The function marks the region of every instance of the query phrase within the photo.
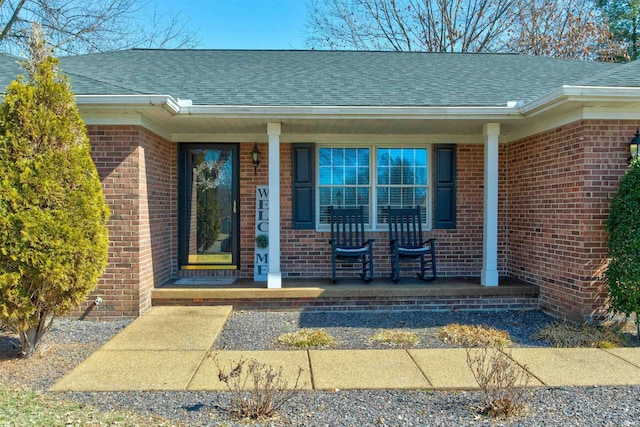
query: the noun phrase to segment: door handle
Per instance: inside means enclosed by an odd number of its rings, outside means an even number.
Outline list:
[[[233,213],[235,214],[237,210],[237,201],[234,200],[233,205]]]

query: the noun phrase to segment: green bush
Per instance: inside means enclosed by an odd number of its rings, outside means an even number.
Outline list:
[[[9,86],[0,109],[0,322],[12,326],[18,331],[24,357],[30,357],[55,316],[62,314],[80,303],[95,286],[106,266],[108,246],[108,231],[106,225],[109,214],[96,168],[90,156],[90,144],[67,79],[57,69],[58,61],[50,56],[50,51],[36,30],[30,42],[30,60],[24,64],[28,74],[28,78],[20,77]]]
[[[629,316],[635,314],[638,339],[640,339],[640,161],[636,159],[631,162],[629,168],[621,180],[617,191],[610,205],[610,212],[606,228],[608,233],[607,243],[610,259],[605,274],[605,278],[608,290],[611,310]]]

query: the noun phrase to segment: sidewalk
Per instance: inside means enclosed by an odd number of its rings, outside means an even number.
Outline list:
[[[226,390],[225,384],[219,381],[215,364],[207,355],[233,308],[229,306],[210,307],[155,307],[135,321],[50,388],[54,391],[197,390]],[[304,370],[301,379],[305,389],[320,390],[351,389],[414,389],[437,390],[474,390],[478,387],[466,362],[466,350],[457,348],[446,349],[241,351],[217,351],[216,356],[221,366],[227,367],[235,361],[252,358],[275,367],[283,366],[283,375],[290,385],[294,384],[299,366]],[[511,355],[520,366],[525,367],[534,376],[529,386],[575,386],[640,385],[640,348],[600,349],[513,348]]]

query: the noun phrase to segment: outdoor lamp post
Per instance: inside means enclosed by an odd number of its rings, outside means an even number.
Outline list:
[[[257,167],[260,163],[260,153],[256,143],[254,143],[254,145],[253,149],[251,153],[252,160],[254,167],[254,175],[257,175]],[[636,145],[636,152],[637,150],[637,143]]]
[[[627,161],[629,163],[638,156],[638,147],[640,143],[640,129],[637,129],[634,137],[630,142],[629,144],[630,156]]]

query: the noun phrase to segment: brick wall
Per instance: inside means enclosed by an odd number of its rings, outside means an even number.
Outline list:
[[[154,287],[168,280],[173,276],[172,263],[177,256],[176,240],[177,228],[177,169],[176,165],[177,153],[177,145],[161,138],[148,130],[140,128],[139,163],[139,180],[140,253],[140,268],[139,309],[142,313],[151,307],[151,292]]]
[[[608,211],[608,202],[615,192],[619,178],[626,169],[627,144],[640,122],[582,121],[501,146],[500,151],[498,266],[500,272],[541,286],[540,301],[544,309],[561,316],[578,319],[600,314],[605,290],[598,275],[606,254],[604,226]],[[140,127],[134,126],[88,126],[93,155],[111,211],[109,265],[90,301],[100,295],[104,304],[91,308],[88,303],[78,309],[98,318],[138,315],[150,306],[150,289],[172,277],[198,275],[227,275],[252,279],[255,218],[255,186],[268,184],[268,166],[267,145],[260,144],[261,163],[255,176],[251,159],[252,143],[240,143],[240,192],[241,250],[238,270],[179,271],[177,260],[177,146]],[[457,145],[457,228],[453,230],[433,230],[427,235],[437,238],[438,265],[441,276],[479,276],[482,267],[484,147],[478,145]],[[291,144],[281,144],[281,172],[282,270],[284,277],[330,277],[329,233],[292,229],[291,182]],[[387,251],[387,231],[370,233],[375,240],[376,276],[388,276],[390,268]]]
[[[457,228],[453,230],[433,230],[424,236],[437,238],[436,246],[439,276],[479,276],[482,268],[484,173],[484,147],[480,145],[459,145],[457,149]],[[284,277],[296,277],[307,278],[331,276],[331,256],[328,242],[330,233],[311,230],[292,230],[292,219],[291,144],[281,144],[280,150],[281,210],[282,233],[281,238],[281,269]],[[255,186],[268,184],[268,161],[266,154],[266,146],[261,147],[262,157],[257,176],[254,176],[250,154],[253,144],[241,144],[241,266],[240,277],[253,278],[253,266],[255,215]],[[391,275],[388,251],[388,230],[367,234],[376,240],[374,247],[374,259],[377,278]],[[501,273],[506,273],[506,227],[501,215],[499,226],[499,268]],[[501,191],[500,206],[503,211],[505,197]],[[501,156],[500,164],[503,170],[506,159]],[[500,188],[504,186],[505,179],[501,173]]]
[[[562,317],[578,320],[601,316],[606,293],[600,275],[607,252],[604,227],[608,213],[609,200],[613,197],[620,177],[627,168],[628,143],[640,122],[604,121],[581,121],[511,143],[506,148],[506,181],[507,195],[506,224],[508,232],[507,272],[512,276],[540,286],[540,304],[546,310]]]
[[[168,142],[139,126],[87,126],[92,148],[92,156],[96,165],[111,214],[108,224],[110,241],[108,265],[96,289],[82,305],[73,313],[98,319],[137,316],[149,308],[151,303],[150,292],[153,287],[171,277],[171,261],[174,257],[174,245],[176,208],[175,197],[175,145]],[[103,299],[99,307],[92,304],[97,295]]]
[[[255,210],[255,185],[268,185],[268,159],[266,145],[261,144],[261,163],[255,174],[251,160],[252,143],[240,144],[240,200],[241,242],[239,270],[179,270],[177,260],[177,146],[138,126],[90,126],[89,131],[94,157],[113,216],[109,223],[111,244],[108,267],[97,291],[90,297],[89,302],[98,294],[104,301],[101,306],[93,308],[92,316],[106,317],[122,315],[137,315],[150,307],[150,289],[172,277],[201,276],[235,276],[245,278],[253,277]],[[434,230],[428,235],[436,238],[440,276],[479,276],[482,260],[483,145],[465,145],[458,147],[458,228],[454,230]],[[282,269],[284,277],[330,277],[329,233],[292,229],[291,182],[291,144],[281,144],[281,172]],[[370,234],[377,239],[375,247],[376,276],[388,276],[390,271],[386,230]],[[500,268],[504,271],[504,260],[500,256]]]

